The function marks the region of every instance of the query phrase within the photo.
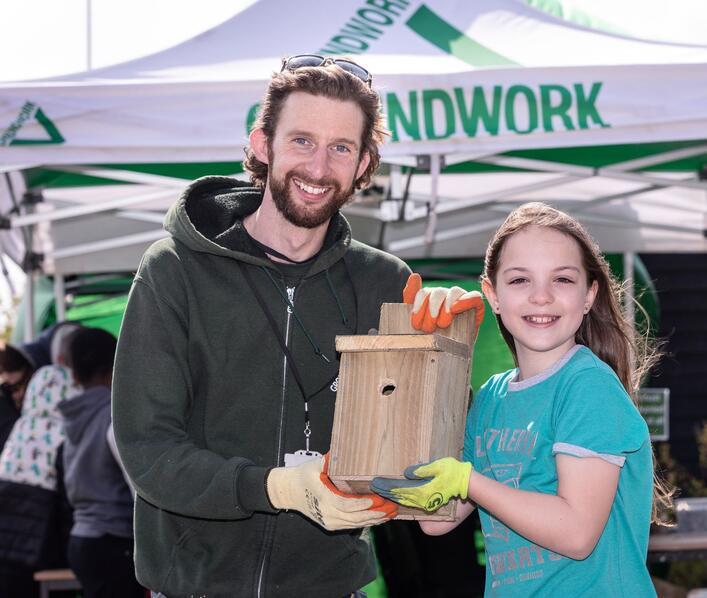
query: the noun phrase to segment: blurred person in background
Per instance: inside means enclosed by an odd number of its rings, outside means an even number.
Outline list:
[[[0,350],[0,448],[3,447],[20,413],[23,398],[29,381],[36,368],[16,347],[8,344]]]
[[[7,344],[0,349],[0,450],[4,444],[15,421],[20,415],[23,399],[29,382],[36,370],[40,368],[57,362],[53,357],[58,353],[60,344],[67,331],[72,330],[76,324],[71,322],[59,322],[41,332],[35,340],[17,345]]]
[[[59,408],[64,418],[66,437],[64,449],[65,484],[68,498],[74,510],[74,522],[69,539],[68,556],[69,563],[82,585],[84,598],[142,598],[145,592],[135,579],[133,560],[133,496],[110,446],[112,368],[116,346],[116,338],[106,331],[95,328],[84,328],[74,333],[69,340],[68,360],[74,379],[83,389],[82,393],[62,403]]]
[[[0,596],[36,596],[37,586],[33,579],[33,572],[42,569],[67,567],[66,548],[72,521],[71,512],[63,489],[60,450],[64,438],[63,423],[57,408],[60,402],[79,392],[64,364],[64,351],[68,335],[80,326],[73,323],[61,323],[43,332],[36,341],[15,347],[8,344],[0,354],[0,364],[3,368],[4,388],[2,402],[8,413],[14,412],[13,423],[0,454]],[[44,365],[50,358],[52,364]]]

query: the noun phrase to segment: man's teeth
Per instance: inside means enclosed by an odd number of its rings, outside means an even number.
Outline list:
[[[314,187],[306,184],[300,181],[295,180],[295,183],[303,190],[308,193],[313,194],[322,194],[326,192],[327,188],[325,187]]]
[[[550,323],[558,319],[558,316],[526,316],[525,319],[533,323],[540,324],[545,324]]]

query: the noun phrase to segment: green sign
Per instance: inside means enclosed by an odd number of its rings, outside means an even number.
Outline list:
[[[406,95],[389,92],[383,98],[393,142],[409,139],[414,141],[443,139],[459,135],[472,138],[484,135],[495,136],[504,131],[522,135],[538,132],[566,131],[609,127],[602,117],[596,104],[602,87],[602,81],[588,84],[578,83],[568,86],[554,84],[495,86],[488,88],[477,86],[469,88],[411,90]]]
[[[669,441],[669,388],[642,388],[639,392],[639,410],[648,425],[652,441]]]

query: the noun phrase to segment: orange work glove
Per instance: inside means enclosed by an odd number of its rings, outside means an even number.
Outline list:
[[[476,309],[475,318],[475,323],[477,334],[484,315],[484,304],[481,295],[478,291],[467,291],[457,286],[449,288],[441,287],[432,287],[422,288],[422,280],[419,274],[413,272],[409,277],[403,292],[403,299],[404,303],[413,305],[411,320],[411,324],[415,329],[430,333],[434,332],[437,328],[447,328],[451,323],[455,315],[472,309]]]

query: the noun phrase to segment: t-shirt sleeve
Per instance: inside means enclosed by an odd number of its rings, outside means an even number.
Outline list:
[[[477,435],[483,398],[486,393],[486,384],[473,396],[471,406],[467,415],[463,453],[463,460],[470,462],[475,468],[474,455],[475,439]]]
[[[599,457],[618,466],[623,467],[627,455],[637,451],[649,440],[647,425],[618,379],[610,373],[599,368],[588,368],[575,373],[558,394],[553,414],[555,432],[553,446],[553,454],[566,454],[578,457]]]

